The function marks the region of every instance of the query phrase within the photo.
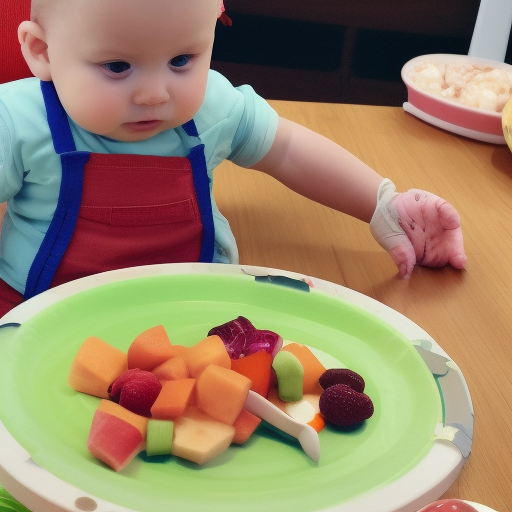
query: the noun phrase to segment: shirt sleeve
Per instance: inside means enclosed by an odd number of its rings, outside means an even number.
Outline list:
[[[19,129],[16,124],[17,119],[9,106],[12,102],[12,97],[17,95],[16,85],[20,82],[11,82],[0,85],[0,202],[4,202],[9,200],[15,196],[21,189],[23,182],[23,166],[20,158],[16,156],[18,154],[16,142]]]
[[[273,144],[277,128],[278,116],[274,109],[248,85],[234,87],[225,77],[211,70],[204,103],[195,119],[201,139],[205,145],[205,149],[208,166],[213,168],[220,164],[222,160],[227,159],[242,167],[249,167],[255,164],[265,156]]]
[[[4,121],[0,107],[0,203],[4,202],[11,198],[14,194],[15,190],[11,176],[8,175],[8,171],[12,168],[12,154],[10,146],[10,141],[9,132]]]

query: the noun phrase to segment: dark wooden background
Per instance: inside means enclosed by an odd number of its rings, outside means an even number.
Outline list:
[[[401,80],[400,70],[407,61],[415,56],[432,53],[467,54],[480,0],[225,0],[227,14],[233,19],[233,26],[227,27],[220,24],[217,28],[212,67],[220,71],[236,85],[249,82],[264,98],[304,101],[335,102],[400,106],[406,98],[406,90]],[[505,61],[512,64],[512,43],[509,47]]]

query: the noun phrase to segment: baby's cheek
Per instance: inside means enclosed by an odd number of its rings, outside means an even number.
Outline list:
[[[100,90],[92,91],[81,87],[79,92],[75,97],[76,99],[70,101],[66,109],[72,120],[81,127],[86,130],[101,135],[109,132],[123,122],[123,114],[125,114],[120,97],[112,94],[102,94]]]

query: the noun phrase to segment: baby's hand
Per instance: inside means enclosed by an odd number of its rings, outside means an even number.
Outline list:
[[[464,250],[460,219],[458,213],[453,206],[434,194],[420,190],[414,189],[404,193],[396,194],[394,185],[386,179],[379,189],[378,204],[370,225],[372,233],[381,246],[389,252],[399,271],[400,276],[406,278],[410,277],[415,264],[434,267],[440,267],[450,263],[454,268],[464,269],[467,260]]]

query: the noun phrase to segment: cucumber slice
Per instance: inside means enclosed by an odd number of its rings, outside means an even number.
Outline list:
[[[276,373],[278,385],[278,394],[280,399],[286,402],[291,402],[300,401],[303,397],[303,390],[304,370],[298,358],[290,352],[286,351],[279,351],[273,359],[272,365]]]
[[[174,426],[174,421],[166,420],[149,419],[147,429],[146,452],[148,456],[170,454],[172,445]]]

